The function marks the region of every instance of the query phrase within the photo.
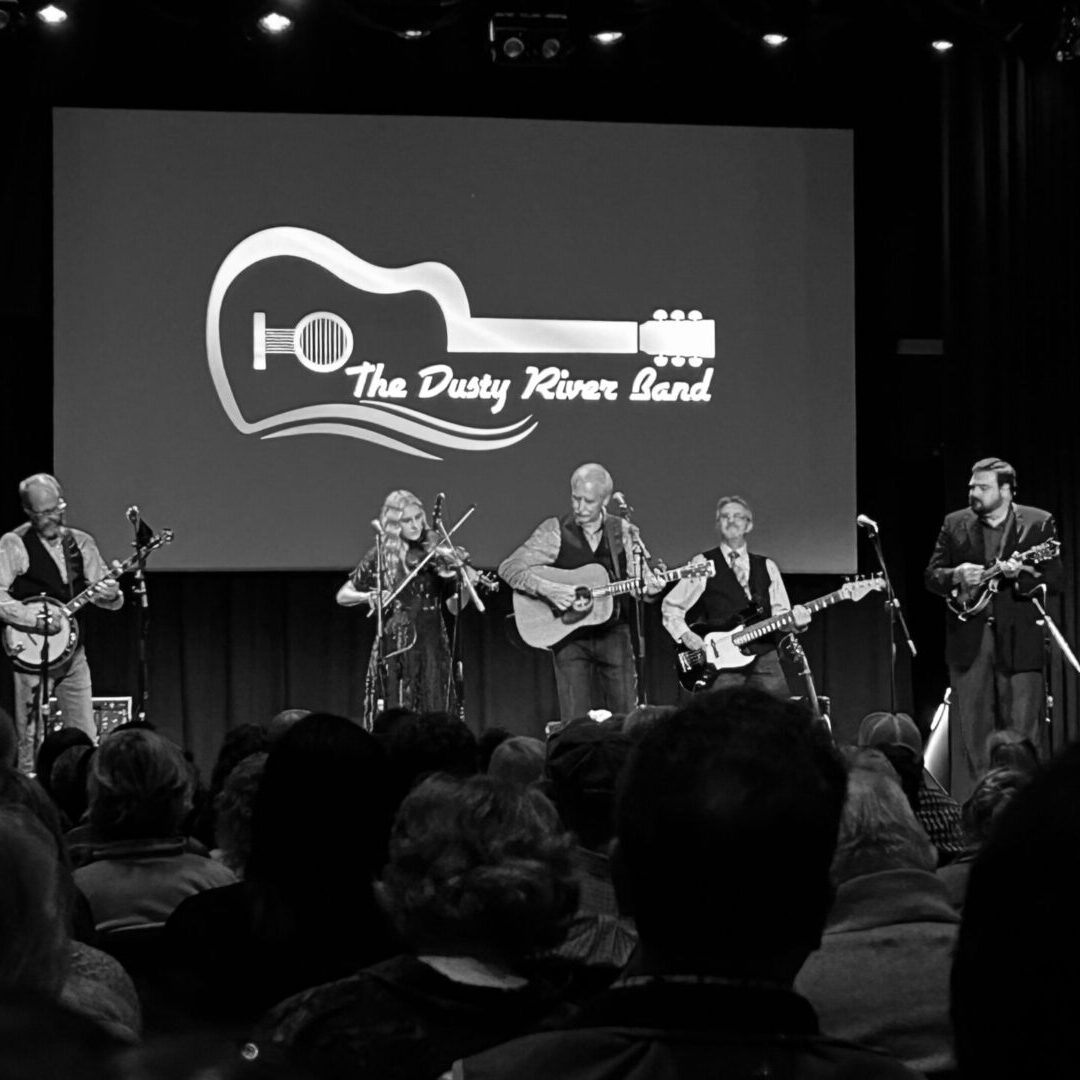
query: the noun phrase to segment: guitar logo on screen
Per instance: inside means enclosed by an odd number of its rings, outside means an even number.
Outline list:
[[[427,262],[389,269],[367,262],[327,236],[297,227],[281,226],[261,230],[235,245],[218,268],[209,296],[206,327],[208,364],[217,394],[230,421],[241,433],[273,438],[306,434],[331,434],[364,440],[403,453],[436,460],[447,450],[494,451],[514,445],[531,436],[541,422],[531,415],[489,426],[466,425],[437,414],[439,403],[452,399],[477,400],[496,416],[515,400],[526,410],[537,401],[685,402],[689,408],[711,400],[716,325],[698,311],[656,310],[646,322],[473,316],[465,287],[456,272],[445,263]],[[222,337],[222,310],[229,288],[247,269],[280,257],[305,260],[327,271],[349,287],[377,296],[422,291],[437,303],[445,328],[445,350],[447,354],[501,355],[492,372],[458,378],[451,363],[440,362],[398,372],[354,355],[355,333],[346,318],[330,310],[314,310],[290,326],[269,327],[265,310],[250,311],[250,351],[244,358],[245,370],[269,379],[287,355],[309,373],[338,376],[325,382],[328,393],[337,390],[337,399],[302,405],[254,421],[244,418],[226,368]],[[603,354],[633,357],[640,366],[622,378],[580,377],[559,364],[513,364],[509,356],[539,357],[561,355]]]

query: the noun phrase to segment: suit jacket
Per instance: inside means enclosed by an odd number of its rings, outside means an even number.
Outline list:
[[[1051,594],[1061,591],[1064,571],[1060,559],[1052,559],[1031,570],[1023,570],[1014,583],[1002,578],[999,590],[991,603],[982,613],[962,622],[950,611],[947,616],[946,661],[951,667],[969,667],[977,654],[987,618],[993,617],[997,662],[1008,671],[1034,671],[1042,668],[1044,655],[1043,630],[1035,625],[1037,610],[1023,595],[1044,582]],[[951,570],[963,562],[989,565],[997,553],[985,551],[984,528],[974,510],[965,509],[946,515],[924,576],[926,588],[939,595],[947,597],[953,586]],[[1001,550],[1002,558],[1055,538],[1054,518],[1046,511],[1013,503]]]

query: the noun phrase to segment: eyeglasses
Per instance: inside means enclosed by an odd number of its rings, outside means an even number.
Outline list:
[[[65,500],[60,498],[54,506],[36,511],[28,507],[24,507],[25,511],[30,518],[42,518],[62,514],[67,508],[67,504]]]
[[[724,522],[745,522],[751,520],[749,514],[738,512],[733,513],[721,513],[719,516],[719,521]]]

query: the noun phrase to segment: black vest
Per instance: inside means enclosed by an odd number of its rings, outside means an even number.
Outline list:
[[[562,569],[574,569],[597,562],[604,567],[613,582],[626,578],[626,553],[622,542],[621,519],[611,516],[605,516],[600,542],[595,552],[591,549],[582,529],[571,513],[560,519],[560,549],[553,566]],[[611,625],[627,618],[629,600],[625,595],[615,598],[613,618],[603,625]]]
[[[704,553],[704,559],[713,561],[716,568],[716,575],[706,579],[705,592],[686,615],[689,626],[703,625],[712,630],[730,628],[734,625],[738,615],[752,603],[761,608],[761,619],[771,616],[770,587],[771,582],[765,556],[749,554],[750,571],[749,578],[750,599],[740,584],[720,546]],[[769,637],[751,644],[750,651],[761,654],[775,648]]]
[[[62,602],[67,602],[86,588],[82,555],[70,533],[65,533],[64,544],[68,547],[67,560],[69,575],[69,584],[64,584],[56,563],[35,531],[29,528],[20,535],[28,556],[28,570],[15,578],[9,590],[11,597],[22,601],[43,593]]]

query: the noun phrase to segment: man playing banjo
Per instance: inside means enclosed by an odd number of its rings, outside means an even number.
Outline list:
[[[66,505],[59,482],[52,475],[38,473],[20,482],[19,497],[28,522],[0,537],[0,620],[19,630],[50,634],[50,649],[57,658],[64,648],[56,616],[47,616],[42,605],[25,601],[44,594],[64,603],[75,597],[90,584],[104,578],[108,571],[92,535],[64,525]],[[81,642],[61,667],[50,672],[46,694],[56,694],[65,726],[78,728],[97,738],[93,719],[91,674]],[[15,717],[19,748],[19,767],[23,772],[33,772],[33,721],[39,677],[38,672],[14,671]],[[111,611],[121,607],[124,599],[116,580],[103,581],[92,602]]]

